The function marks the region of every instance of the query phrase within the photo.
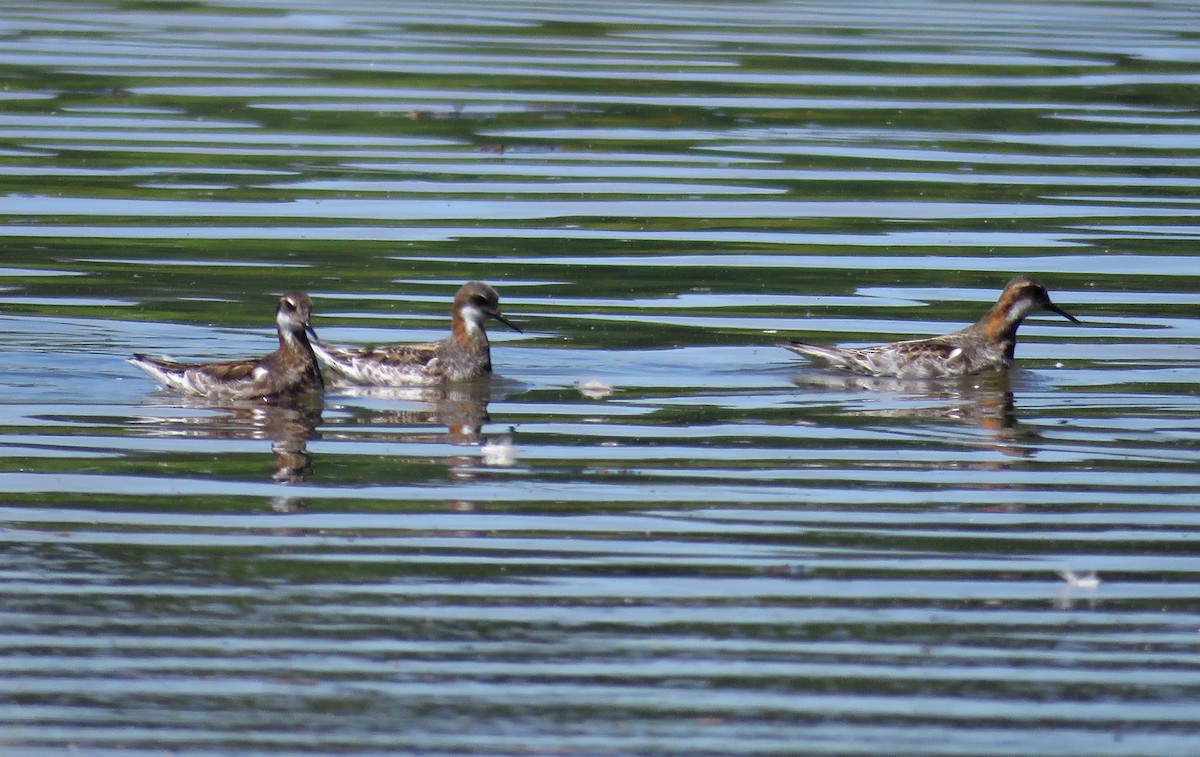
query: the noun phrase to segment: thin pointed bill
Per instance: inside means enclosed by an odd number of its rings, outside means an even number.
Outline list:
[[[1081,322],[1075,317],[1056,305],[1050,302],[1044,304],[1044,309],[1062,316],[1074,323],[1081,324]]]
[[[510,321],[498,311],[491,311],[486,314],[499,321],[519,333],[523,333],[523,330]]]

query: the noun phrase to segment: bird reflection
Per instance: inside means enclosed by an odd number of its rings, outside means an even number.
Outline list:
[[[446,442],[459,446],[479,448],[479,453],[449,455],[446,459],[449,477],[456,480],[470,480],[481,476],[480,465],[511,467],[515,463],[516,449],[507,433],[490,438],[482,432],[489,420],[488,406],[494,394],[507,393],[511,388],[503,380],[486,376],[472,380],[435,386],[415,387],[341,386],[335,389],[336,394],[364,402],[338,407],[342,413],[350,415],[352,425],[362,427],[401,426],[410,428],[394,433],[372,433],[371,440],[379,441],[431,443]],[[341,433],[334,427],[327,432],[332,439]],[[454,503],[460,509],[471,509],[471,503]],[[506,454],[497,456],[496,449],[502,449]]]
[[[398,407],[382,409],[376,407],[342,408],[354,415],[358,424],[389,425],[445,426],[452,443],[473,445],[483,442],[482,428],[490,419],[486,409],[491,399],[491,383],[486,377],[482,379],[436,386],[413,387],[353,386],[338,387],[337,393],[342,396],[363,399],[385,400],[389,403],[403,403]],[[440,440],[441,433],[431,431],[394,435],[391,440],[414,441]]]
[[[305,483],[314,462],[307,445],[310,440],[362,442],[362,430],[368,431],[370,441],[452,445],[472,448],[443,458],[451,480],[470,480],[488,476],[490,471],[514,467],[518,450],[510,430],[486,436],[483,427],[489,422],[488,405],[495,393],[512,391],[517,384],[489,377],[474,380],[433,387],[334,387],[327,396],[311,395],[268,403],[231,401],[216,403],[209,399],[168,394],[155,396],[148,402],[158,410],[137,420],[149,436],[239,440],[269,440],[273,460],[272,481],[287,486]],[[307,508],[305,501],[287,492],[272,499],[272,509],[279,512],[297,512]],[[476,509],[474,502],[450,502],[454,509]]]
[[[860,416],[908,418],[922,420],[955,421],[975,426],[989,433],[994,441],[993,447],[1002,454],[1018,457],[1032,457],[1038,451],[1033,443],[1039,438],[1037,432],[1018,426],[1010,371],[1003,370],[989,373],[958,378],[921,380],[866,376],[853,374],[803,373],[796,376],[792,381],[802,388],[817,388],[836,391],[864,391],[890,394],[905,400],[918,400],[920,405],[902,404],[853,411]]]
[[[1075,602],[1081,599],[1086,602],[1087,606],[1094,609],[1098,605],[1097,592],[1101,585],[1101,580],[1094,570],[1083,574],[1067,569],[1058,570],[1059,575],[1065,582],[1061,587],[1054,601],[1054,606],[1060,610],[1069,610],[1074,608]]]
[[[164,409],[203,410],[212,412],[195,413],[189,412],[174,416],[163,415],[140,420],[143,425],[152,426],[151,435],[211,439],[270,440],[274,466],[271,479],[282,484],[303,484],[313,460],[307,449],[308,441],[317,438],[316,428],[321,424],[324,402],[320,395],[311,394],[267,403],[251,401],[244,402],[232,401],[216,403],[209,399],[173,394],[161,397],[150,403]],[[282,512],[302,511],[306,505],[299,498],[281,495],[272,500],[272,509]]]

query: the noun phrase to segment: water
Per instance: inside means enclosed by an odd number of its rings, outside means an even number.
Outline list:
[[[9,4],[0,14],[0,181],[0,350],[0,750],[14,754],[649,754],[1192,755],[1200,733],[1200,515],[1200,270],[1197,12],[1192,3],[817,4],[288,4]],[[442,336],[453,291],[470,277],[493,282],[524,334],[493,328],[494,379],[445,391],[336,393],[310,408],[215,407],[162,392],[123,360],[134,351],[207,359],[268,352],[275,296],[296,287],[315,296],[317,331],[331,343],[413,342]],[[854,345],[945,332],[976,319],[1013,273],[1034,273],[1083,325],[1037,316],[1022,327],[1017,371],[943,385],[866,381],[816,369],[773,345],[789,338]]]

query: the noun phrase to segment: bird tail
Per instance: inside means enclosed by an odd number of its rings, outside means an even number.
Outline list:
[[[168,366],[174,364],[168,357],[157,358],[140,353],[136,353],[126,361],[155,379],[162,385],[178,387],[179,383],[176,374],[168,370]]]
[[[853,367],[842,350],[799,342],[779,343],[778,346],[803,356],[820,360],[833,366],[849,368]]]

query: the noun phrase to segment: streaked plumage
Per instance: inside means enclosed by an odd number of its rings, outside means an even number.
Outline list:
[[[1051,311],[1079,324],[1076,318],[1052,303],[1046,289],[1036,278],[1019,275],[1008,282],[995,305],[976,323],[962,330],[938,337],[904,341],[860,349],[827,347],[797,342],[778,345],[799,354],[824,361],[831,366],[867,375],[906,378],[932,378],[953,377],[1009,367],[1013,364],[1017,329],[1026,317],[1040,311]]]
[[[308,335],[316,336],[311,327],[311,301],[306,293],[290,292],[280,298],[276,311],[279,348],[268,355],[255,359],[190,364],[136,354],[129,362],[158,380],[163,385],[189,394],[223,400],[271,400],[323,390],[324,384]]]
[[[317,358],[332,378],[336,377],[351,383],[381,386],[415,386],[467,380],[492,373],[490,346],[484,324],[489,318],[498,320],[516,331],[522,331],[500,313],[498,293],[490,286],[480,281],[469,281],[461,287],[455,297],[452,309],[452,334],[434,343],[346,348],[315,342],[314,347]]]

